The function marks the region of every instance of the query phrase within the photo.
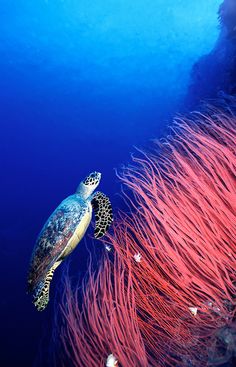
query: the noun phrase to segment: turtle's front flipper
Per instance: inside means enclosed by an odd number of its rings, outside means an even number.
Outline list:
[[[95,230],[94,234],[95,238],[99,238],[103,236],[105,234],[113,220],[112,209],[111,203],[108,197],[101,192],[96,192],[92,197],[91,203],[95,213],[95,219],[96,221]]]
[[[43,311],[46,307],[49,301],[49,290],[51,281],[55,270],[59,265],[62,261],[57,261],[48,272],[46,275],[45,279],[38,284],[33,293],[33,303],[37,309],[39,311]]]

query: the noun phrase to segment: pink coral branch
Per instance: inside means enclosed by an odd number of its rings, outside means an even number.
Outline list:
[[[235,135],[236,118],[209,105],[205,113],[196,112],[185,118],[179,117],[172,126],[172,134],[167,139],[155,142],[153,151],[149,153],[141,152],[140,157],[133,157],[134,164],[123,171],[121,178],[123,182],[133,193],[129,200],[134,213],[122,215],[122,219],[114,224],[113,235],[108,235],[106,239],[115,249],[114,262],[105,257],[96,275],[90,271],[88,283],[83,287],[83,302],[81,308],[78,302],[77,292],[72,290],[67,279],[62,312],[66,321],[62,334],[65,349],[74,362],[75,366],[104,366],[108,355],[112,353],[116,356],[121,366],[187,366],[188,364],[204,366],[214,360],[217,345],[216,341],[221,330],[228,327],[225,339],[230,340],[228,333],[235,321],[236,305],[236,184],[235,176],[236,168]],[[226,359],[231,349],[227,346]]]

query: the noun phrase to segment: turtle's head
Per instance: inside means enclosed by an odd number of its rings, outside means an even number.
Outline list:
[[[101,173],[97,172],[92,172],[80,183],[76,191],[76,194],[78,194],[84,199],[86,199],[92,194],[99,184],[101,179]]]

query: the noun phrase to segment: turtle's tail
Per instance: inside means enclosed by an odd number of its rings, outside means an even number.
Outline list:
[[[49,271],[46,275],[45,279],[38,284],[38,286],[34,289],[33,296],[33,303],[38,311],[43,311],[46,307],[49,301],[49,294],[50,284],[55,270],[60,263],[61,262],[56,262]]]

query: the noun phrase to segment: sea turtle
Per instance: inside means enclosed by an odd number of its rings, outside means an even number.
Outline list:
[[[60,264],[74,249],[83,237],[90,223],[92,216],[92,210],[94,210],[96,222],[94,236],[98,238],[102,237],[108,229],[113,219],[112,214],[112,208],[109,198],[100,192],[93,193],[100,181],[101,177],[101,173],[93,172],[80,183],[75,193],[62,201],[49,218],[42,229],[38,237],[32,254],[29,271],[28,280],[28,290],[33,296],[33,302],[39,312],[44,310],[49,301],[49,287],[55,270]]]

